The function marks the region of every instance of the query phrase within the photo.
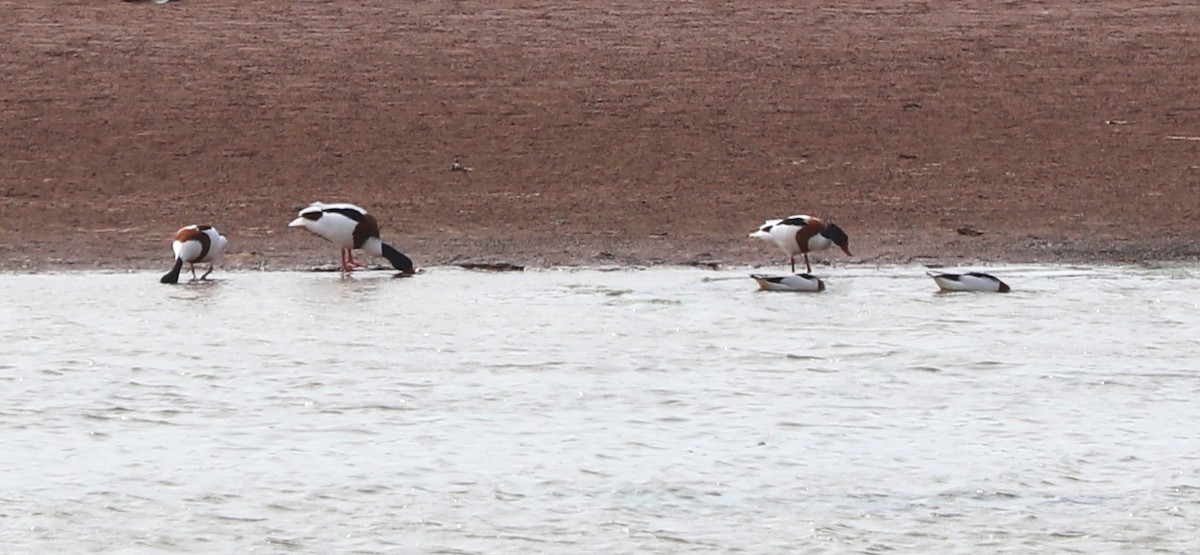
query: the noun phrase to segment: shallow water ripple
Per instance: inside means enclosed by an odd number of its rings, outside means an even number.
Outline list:
[[[215,283],[167,287],[150,274],[0,275],[7,293],[1,305],[0,460],[7,478],[0,494],[0,538],[10,552],[119,552],[576,553],[580,552],[865,553],[1196,552],[1200,544],[1200,440],[1192,429],[1200,411],[1197,270],[1029,266],[989,269],[1014,286],[1013,294],[939,294],[920,268],[835,268],[824,294],[759,293],[747,272],[675,269],[611,272],[589,270],[488,274],[439,267],[409,280],[368,273],[349,281],[330,274],[229,273]]]

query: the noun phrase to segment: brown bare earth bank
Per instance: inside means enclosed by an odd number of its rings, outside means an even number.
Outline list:
[[[1200,2],[985,1],[715,2],[704,1],[480,2],[313,1],[27,2],[0,0],[0,262],[3,270],[165,268],[172,234],[187,223],[212,223],[231,239],[223,268],[291,269],[336,261],[334,247],[287,224],[298,208],[314,200],[360,203],[379,218],[385,239],[423,265],[509,261],[521,265],[785,264],[783,254],[746,236],[765,219],[806,212],[839,223],[850,235],[854,258],[830,251],[815,259],[846,263],[1195,262],[1200,251]],[[456,156],[473,172],[449,171]]]

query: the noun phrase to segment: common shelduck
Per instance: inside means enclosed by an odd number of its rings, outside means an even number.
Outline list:
[[[790,256],[792,271],[795,272],[795,255],[803,254],[808,274],[812,271],[808,256],[809,252],[825,250],[836,244],[847,256],[852,256],[848,247],[849,239],[846,233],[835,224],[823,222],[817,218],[805,215],[794,215],[785,219],[767,220],[754,232],[750,234],[750,238],[759,238],[773,243]]]
[[[768,276],[760,274],[750,274],[752,278],[757,282],[762,290],[773,291],[818,292],[825,290],[825,283],[820,279],[810,274],[798,274],[782,276]]]
[[[407,274],[415,273],[414,265],[410,258],[382,241],[377,220],[358,205],[343,203],[327,204],[316,202],[300,210],[297,218],[290,223],[289,227],[304,227],[309,231],[341,247],[341,268],[344,273],[350,273],[357,264],[354,260],[352,254],[353,249],[360,249],[370,254],[386,258],[395,269]]]
[[[1007,293],[1011,291],[1010,287],[999,279],[986,273],[972,272],[959,274],[926,272],[936,283],[942,292],[957,291],[981,291]]]
[[[227,239],[213,227],[209,225],[190,225],[182,228],[176,233],[172,246],[175,257],[175,262],[173,268],[161,278],[159,282],[173,284],[177,283],[184,263],[189,265],[194,280],[196,278],[194,264],[199,263],[209,263],[209,268],[199,279],[204,280],[213,270],[213,264],[227,243]]]

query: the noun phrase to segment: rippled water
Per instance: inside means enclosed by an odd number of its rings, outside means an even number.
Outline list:
[[[826,269],[829,290],[821,294],[759,293],[745,271],[670,269],[607,272],[591,270],[487,274],[440,267],[408,280],[370,273],[346,282],[333,273],[227,273],[215,284],[163,286],[153,274],[3,275],[0,371],[0,536],[6,552],[605,553],[869,553],[1194,552],[1200,549],[1200,376],[1200,270],[1045,267],[990,268],[1015,288],[1013,294],[940,294],[919,267]]]

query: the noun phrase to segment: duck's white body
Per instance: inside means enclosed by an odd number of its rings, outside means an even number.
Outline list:
[[[208,225],[189,225],[178,230],[172,244],[172,249],[175,256],[175,264],[171,271],[160,279],[161,283],[177,283],[179,274],[184,263],[188,263],[194,279],[196,278],[194,265],[198,263],[210,263],[208,271],[199,278],[203,280],[213,271],[213,264],[227,244],[228,240],[213,227]]]
[[[380,237],[379,227],[376,219],[360,206],[347,203],[326,204],[319,202],[315,202],[300,210],[296,219],[289,223],[289,227],[302,227],[340,247],[342,252],[341,269],[348,274],[357,263],[353,260],[352,253],[353,249],[358,249],[375,256],[382,256],[388,259],[396,269],[410,274],[415,272],[411,259],[383,242]]]
[[[956,291],[970,291],[1007,293],[1011,291],[1010,287],[998,278],[988,274],[976,272],[971,272],[959,274],[926,272],[935,282],[943,292]]]
[[[795,272],[795,256],[803,255],[808,273],[811,273],[811,265],[808,259],[809,252],[826,250],[836,244],[848,255],[851,255],[848,246],[849,239],[843,230],[833,223],[827,224],[817,218],[805,215],[794,215],[787,218],[767,220],[748,237],[761,239],[773,243],[790,257],[792,271]]]
[[[760,274],[750,274],[752,278],[756,281],[762,290],[773,291],[806,292],[819,292],[825,290],[825,283],[818,278],[809,274],[797,274],[782,276],[768,276]]]
[[[381,256],[380,241],[378,235],[378,225],[374,217],[368,214],[362,207],[347,203],[328,204],[315,202],[299,212],[298,217],[289,223],[289,227],[302,227],[344,249],[358,248],[376,256]],[[362,235],[361,244],[356,244],[356,231]],[[374,230],[369,229],[373,226]]]

